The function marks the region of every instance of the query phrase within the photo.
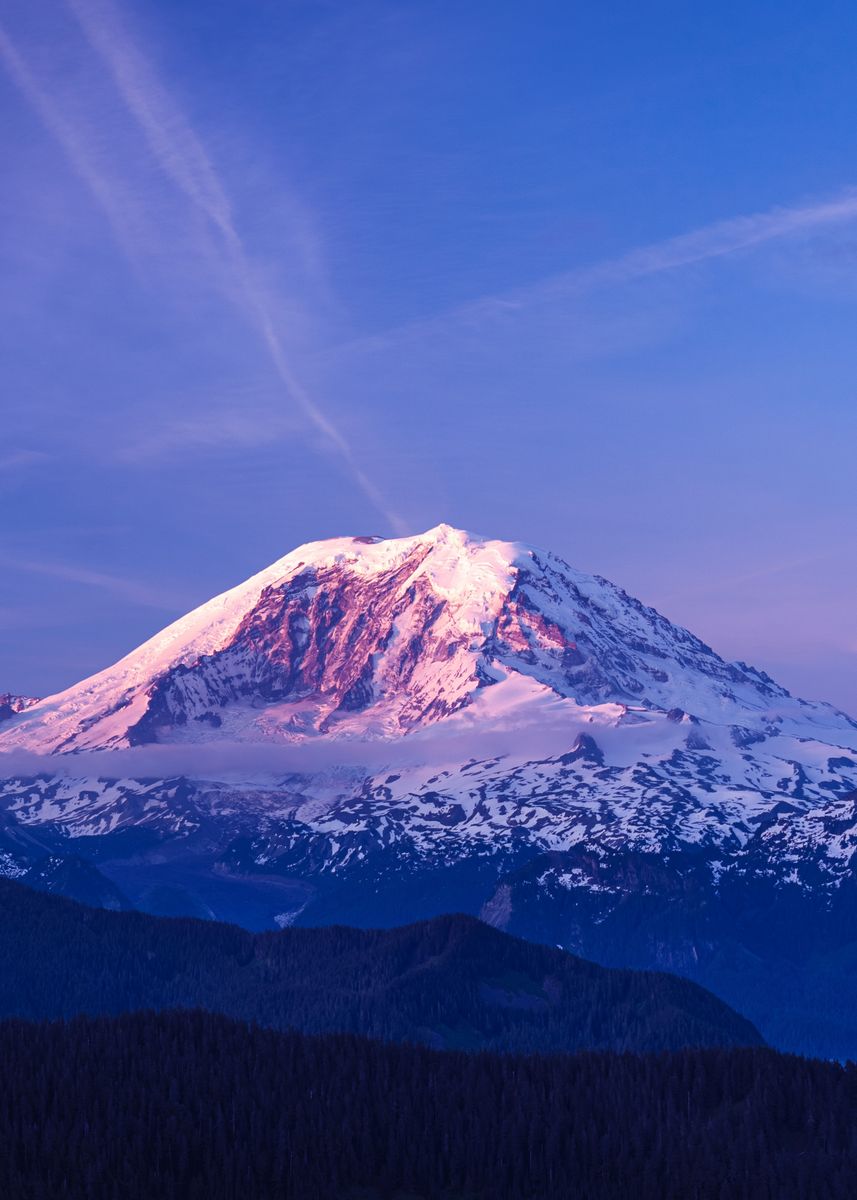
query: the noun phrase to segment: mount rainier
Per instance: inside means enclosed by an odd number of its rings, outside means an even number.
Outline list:
[[[552,554],[519,544],[487,540],[442,525],[422,535],[402,539],[346,538],[308,544],[184,617],[105,671],[46,699],[0,698],[0,873],[23,875],[45,860],[74,860],[81,869],[43,872],[47,878],[95,878],[140,908],[230,919],[254,927],[299,923],[393,924],[459,908],[499,926],[613,964],[667,968],[696,978],[749,1015],[774,1042],[818,1053],[856,1056],[857,908],[852,858],[857,842],[857,722],[830,706],[796,699],[760,670],[723,660],[703,642],[600,577],[580,573]]]

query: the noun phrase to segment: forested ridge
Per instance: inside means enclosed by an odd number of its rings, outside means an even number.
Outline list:
[[[389,931],[332,927],[254,934],[237,927],[186,918],[161,918],[135,912],[106,912],[0,880],[0,1017],[57,1018],[82,1013],[116,1014],[140,1009],[201,1008],[267,1026],[316,1033],[339,1031],[442,1047],[529,1052],[587,1049],[654,1051],[692,1045],[759,1045],[762,1038],[750,1023],[700,986],[668,974],[603,968],[559,950],[510,937],[468,916],[448,916]]]
[[[573,1056],[522,1056],[440,1051],[343,1035],[312,1036],[271,1031],[201,1012],[172,1012],[36,1024],[12,1020],[0,1023],[0,1191],[5,1200],[297,1200],[570,1200],[840,1200],[853,1196],[857,1164],[857,1068],[781,1055],[766,1048],[691,1050],[644,1056],[590,1053]]]

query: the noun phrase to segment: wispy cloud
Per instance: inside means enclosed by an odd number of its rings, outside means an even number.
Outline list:
[[[205,145],[129,33],[115,7],[103,0],[67,0],[67,7],[79,25],[90,48],[102,62],[126,110],[142,136],[157,167],[202,222],[208,237],[199,245],[213,274],[225,281],[230,296],[260,340],[270,364],[287,394],[360,490],[396,531],[404,531],[404,522],[390,507],[381,490],[359,463],[352,444],[303,383],[287,349],[277,303],[259,277],[240,235],[228,193],[207,151]],[[109,168],[89,129],[59,102],[7,31],[0,27],[0,58],[11,78],[53,136],[107,218],[116,241],[136,271],[139,267],[140,230],[137,216],[140,204],[115,170]]]
[[[273,444],[298,433],[298,418],[286,413],[272,417],[232,410],[219,411],[211,410],[202,414],[165,422],[154,428],[136,431],[132,440],[120,447],[115,456],[120,460],[131,463],[143,463],[168,460],[175,455],[184,455],[190,450],[215,451],[238,447],[249,449]]]
[[[762,564],[750,571],[725,575],[718,572],[693,586],[672,592],[659,602],[663,604],[732,592],[745,586],[797,571],[804,571],[834,559],[836,552],[829,550],[809,555],[804,555]]]
[[[133,207],[118,181],[110,177],[99,161],[99,156],[92,142],[77,125],[72,117],[52,98],[49,87],[45,86],[4,27],[0,23],[0,59],[13,83],[35,111],[48,131],[59,144],[74,172],[89,191],[107,219],[114,238],[127,259],[136,269],[138,262],[135,247],[139,230],[135,229],[132,214]]]
[[[96,571],[80,565],[46,560],[36,560],[0,553],[0,568],[45,576],[96,588],[134,604],[163,611],[180,612],[188,606],[188,598],[171,595],[140,582],[110,573]]]
[[[114,8],[103,0],[66,0],[95,52],[103,59],[126,106],[139,125],[157,163],[199,213],[207,219],[220,238],[221,248],[235,281],[239,299],[255,327],[283,385],[313,426],[321,433],[338,454],[361,489],[396,530],[403,531],[403,522],[390,508],[379,489],[358,464],[351,445],[303,385],[287,355],[270,302],[253,269],[235,223],[229,197],[199,136],[122,26]]]
[[[834,197],[803,206],[775,208],[764,212],[732,218],[711,224],[694,231],[637,249],[615,259],[557,277],[538,286],[539,291],[546,287],[559,289],[594,286],[615,281],[622,282],[740,253],[772,241],[807,233],[826,227],[857,220],[857,189],[849,189]]]
[[[51,456],[45,452],[24,448],[16,448],[3,455],[0,455],[0,472],[10,471],[16,469],[42,464],[50,460]]]

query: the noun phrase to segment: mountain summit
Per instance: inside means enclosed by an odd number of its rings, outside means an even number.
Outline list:
[[[18,713],[0,732],[0,747],[57,752],[215,739],[298,742],[317,735],[394,738],[470,709],[469,716],[481,721],[553,698],[570,701],[568,720],[576,723],[584,714],[570,710],[618,704],[626,711],[662,712],[770,730],[809,727],[856,731],[849,721],[829,707],[795,701],[765,674],[722,659],[698,639],[600,577],[580,573],[555,556],[522,544],[488,540],[442,524],[424,534],[405,538],[354,537],[309,543],[180,619],[113,666]]]

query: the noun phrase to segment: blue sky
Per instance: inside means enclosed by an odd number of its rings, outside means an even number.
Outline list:
[[[9,0],[0,19],[3,174],[0,190],[0,335],[5,373],[0,434],[0,689],[46,694],[110,662],[172,618],[307,540],[344,533],[417,531],[442,521],[551,547],[578,567],[605,574],[730,655],[765,667],[797,692],[857,709],[857,653],[854,452],[856,428],[857,168],[855,161],[857,10],[848,4],[638,4],[220,1]]]

